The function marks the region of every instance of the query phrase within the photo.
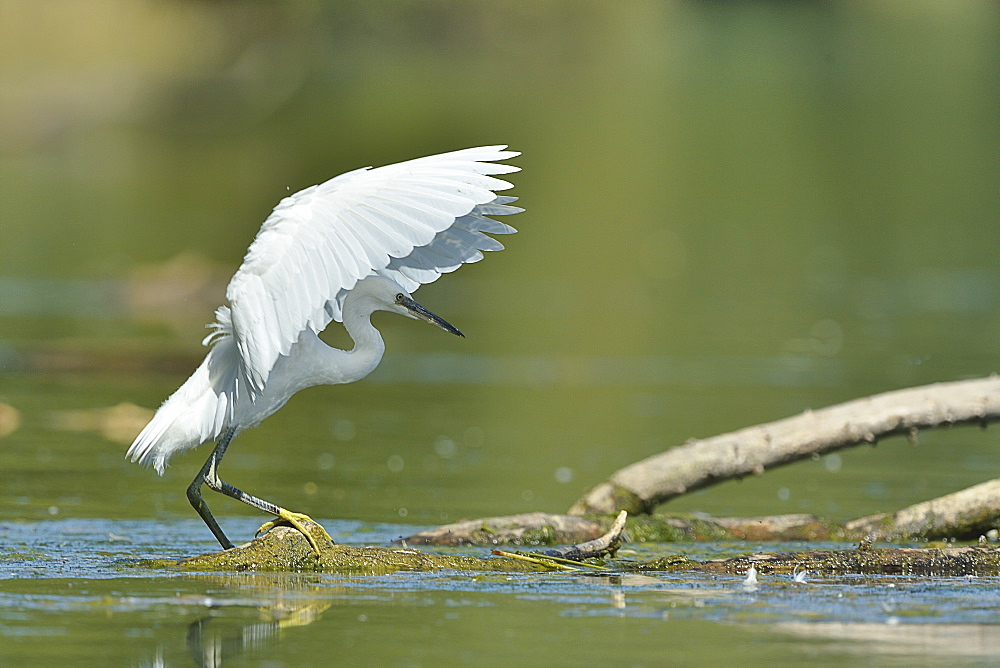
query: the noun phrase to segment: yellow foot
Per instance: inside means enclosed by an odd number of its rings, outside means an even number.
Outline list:
[[[333,542],[331,538],[324,528],[307,515],[293,512],[280,508],[279,513],[277,518],[262,525],[256,534],[258,536],[279,525],[290,525],[302,533],[309,542],[316,555],[320,556],[320,550],[315,538],[311,535],[301,523],[303,521],[308,521],[317,525],[325,538]]]

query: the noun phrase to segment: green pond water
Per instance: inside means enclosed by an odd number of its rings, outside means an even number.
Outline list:
[[[510,176],[523,207],[504,251],[419,290],[416,299],[463,330],[464,341],[403,318],[375,316],[389,349],[377,372],[353,386],[312,388],[232,444],[221,469],[225,481],[321,521],[342,543],[377,544],[446,521],[533,511],[564,512],[585,490],[624,466],[678,444],[878,392],[994,373],[1000,343],[1000,162],[998,4],[918,1],[850,3],[530,2],[205,3],[114,0],[0,1],[0,615],[0,665],[557,665],[992,664],[1000,654],[1000,579],[763,577],[754,589],[740,577],[421,574],[379,576],[181,574],[140,567],[141,559],[186,556],[217,548],[183,493],[208,453],[204,449],[178,457],[162,478],[125,461],[123,452],[148,415],[199,364],[205,327],[260,223],[282,196],[351,169],[481,144],[510,142],[524,171]],[[730,516],[805,512],[840,520],[893,510],[995,478],[1000,470],[997,430],[956,427],[836,453],[680,497],[660,510]],[[627,558],[650,559],[673,551],[708,558],[813,545],[627,545]],[[247,541],[265,517],[209,492],[209,504],[234,542]],[[329,331],[331,345],[348,345],[342,332]]]
[[[102,664],[107,665],[199,665],[242,664],[317,665],[333,662],[390,665],[473,663],[485,665],[536,664],[690,665],[731,661],[736,654],[750,664],[818,662],[823,663],[954,664],[990,662],[1000,647],[1000,637],[994,632],[1000,598],[997,578],[922,579],[807,576],[801,584],[787,577],[763,577],[753,586],[734,576],[565,574],[515,575],[449,572],[371,577],[309,574],[205,574],[152,571],[137,565],[137,559],[212,549],[198,520],[148,521],[78,519],[6,524],[0,530],[6,549],[0,564],[0,658],[4,665]],[[387,541],[412,526],[337,521],[325,523],[341,540],[364,544]],[[671,546],[670,550],[701,557],[714,557],[764,546]],[[664,546],[631,545],[623,556],[644,559],[663,552]],[[253,532],[255,521],[229,521],[238,531]],[[798,545],[770,546],[766,549],[797,549]]]

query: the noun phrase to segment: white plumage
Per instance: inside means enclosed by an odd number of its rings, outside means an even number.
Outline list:
[[[466,263],[480,261],[483,251],[503,250],[502,244],[486,234],[509,234],[516,230],[486,216],[513,214],[522,210],[509,204],[517,199],[495,194],[512,186],[492,175],[512,173],[519,168],[497,162],[520,155],[499,145],[451,152],[372,169],[357,169],[284,198],[266,219],[226,291],[229,306],[220,306],[204,344],[212,347],[194,374],[166,401],[130,447],[127,456],[162,473],[172,455],[214,440],[220,443],[192,486],[230,487],[217,479],[215,469],[230,440],[278,410],[295,392],[311,385],[352,382],[370,373],[379,363],[385,346],[369,319],[373,310],[388,310],[429,321],[455,334],[460,332],[413,302],[409,293]],[[333,320],[342,321],[356,344],[350,352],[329,347],[316,336]],[[227,542],[207,517],[207,505],[202,515],[225,547]],[[220,490],[256,506],[234,487],[241,496]],[[198,493],[191,503],[205,506]]]

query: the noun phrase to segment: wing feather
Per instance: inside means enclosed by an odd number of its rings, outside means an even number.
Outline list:
[[[376,272],[390,277],[411,291],[466,263],[482,259],[481,251],[500,250],[504,246],[485,234],[508,234],[516,230],[484,216],[518,213],[521,209],[507,205],[516,199],[495,194],[512,186],[496,176],[518,171],[517,167],[495,162],[519,156],[504,146],[487,146],[420,158],[383,167],[356,169],[282,199],[262,226],[227,289],[232,332],[240,360],[240,380],[252,397],[261,391],[278,356],[287,354],[305,327],[321,330],[333,319],[340,320],[344,296],[359,280]]]

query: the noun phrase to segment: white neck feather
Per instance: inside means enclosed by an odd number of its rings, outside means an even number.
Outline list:
[[[345,301],[343,312],[343,323],[355,346],[349,351],[331,347],[324,342],[311,330],[304,331],[292,351],[286,372],[279,375],[296,380],[279,393],[293,392],[315,385],[352,383],[369,375],[381,361],[385,348],[382,337],[370,320],[372,311],[370,300],[362,298],[355,299],[352,293]]]

